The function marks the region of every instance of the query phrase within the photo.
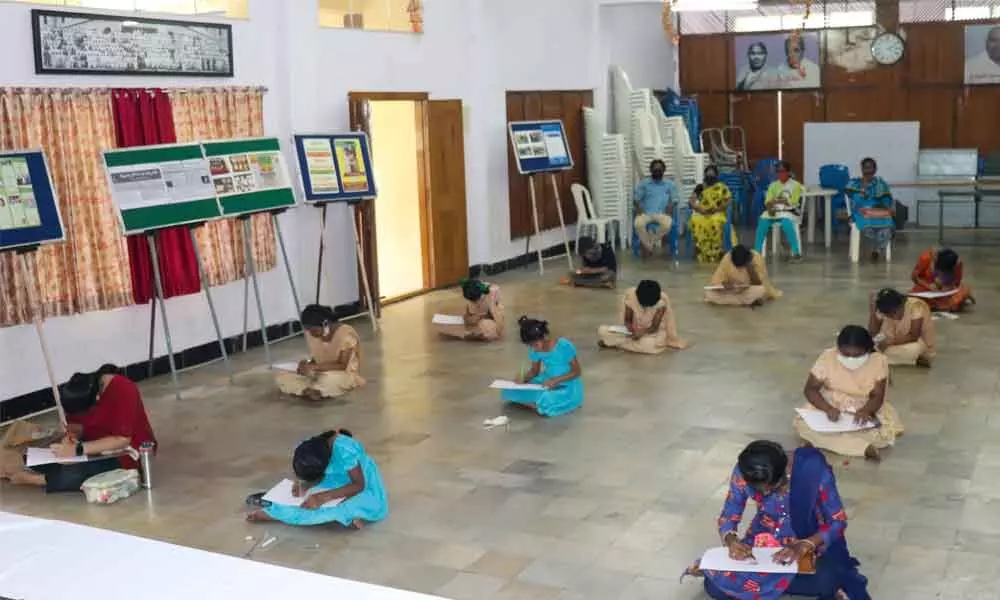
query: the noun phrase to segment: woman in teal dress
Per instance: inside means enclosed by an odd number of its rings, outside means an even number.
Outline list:
[[[542,385],[545,390],[506,390],[502,392],[502,400],[531,407],[543,416],[550,417],[562,415],[577,409],[582,404],[584,391],[581,375],[581,370],[574,345],[564,337],[553,340],[550,336],[547,322],[522,316],[518,322],[522,342],[529,346],[529,357],[532,363],[529,372],[519,377],[518,382]]]
[[[262,494],[251,495],[247,503],[261,507],[247,516],[249,521],[278,521],[291,525],[317,525],[335,522],[347,527],[362,528],[366,523],[382,521],[388,514],[387,497],[378,467],[359,442],[355,441],[349,431],[342,429],[337,432],[329,431],[304,441],[296,448],[293,458],[293,470],[297,479],[293,487],[293,495],[307,497],[301,506],[278,505],[262,500]],[[343,500],[334,506],[323,506],[337,499]]]
[[[848,184],[846,191],[850,196],[851,208],[851,218],[864,237],[873,243],[872,259],[877,260],[880,252],[884,251],[894,237],[895,228],[893,200],[889,185],[880,177],[876,175],[877,165],[873,158],[864,158],[861,163],[862,177],[853,178]]]

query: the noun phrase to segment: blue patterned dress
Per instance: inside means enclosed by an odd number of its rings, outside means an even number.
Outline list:
[[[893,217],[869,217],[862,214],[863,209],[891,209],[893,205],[890,187],[881,177],[874,176],[866,185],[861,178],[853,178],[848,184],[846,191],[850,195],[852,212],[851,217],[858,228],[864,236],[872,241],[877,250],[882,250],[887,247],[893,237],[895,229],[895,223]]]
[[[348,472],[359,465],[364,476],[364,489],[359,493],[334,506],[314,509],[283,505],[273,505],[263,510],[269,517],[290,525],[317,525],[335,522],[348,527],[356,520],[375,522],[383,520],[388,515],[388,506],[387,497],[381,476],[377,466],[371,457],[367,455],[363,446],[349,436],[338,434],[334,439],[331,456],[322,481],[313,488],[318,491],[336,489],[352,483]]]
[[[721,537],[730,532],[737,532],[747,501],[751,499],[758,505],[758,510],[741,542],[754,547],[772,547],[783,546],[800,537],[792,526],[790,495],[787,487],[765,496],[749,487],[737,467],[732,473],[729,492],[719,519],[719,532]],[[739,600],[773,600],[791,591],[796,575],[741,572],[704,571],[707,589],[710,585],[717,596]],[[843,537],[847,523],[847,517],[836,487],[832,471],[827,465],[820,474],[815,513],[822,542],[817,552],[817,557],[822,557],[825,550]]]
[[[501,395],[503,400],[532,407],[542,416],[551,417],[562,415],[577,409],[583,403],[584,387],[581,379],[577,377],[550,390],[504,390]],[[572,361],[577,357],[577,352],[571,341],[560,337],[550,352],[538,352],[533,349],[529,349],[529,357],[532,363],[541,363],[541,371],[528,383],[541,384],[550,378],[564,376],[572,371]]]

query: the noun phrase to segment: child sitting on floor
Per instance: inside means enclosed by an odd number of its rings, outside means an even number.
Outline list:
[[[361,361],[360,339],[355,328],[339,322],[331,307],[310,304],[302,312],[301,321],[306,333],[305,337],[312,359],[300,361],[296,373],[282,372],[275,377],[281,393],[317,401],[322,399],[339,397],[365,384],[365,379],[360,375]]]
[[[569,274],[568,282],[575,287],[608,288],[614,288],[617,280],[617,261],[614,251],[609,243],[599,244],[591,237],[582,237],[576,245],[584,266]]]
[[[545,390],[504,390],[501,397],[506,401],[531,407],[543,416],[551,417],[565,414],[577,409],[582,404],[584,390],[576,350],[572,343],[565,338],[551,339],[547,322],[522,316],[518,321],[522,342],[529,346],[529,357],[532,362],[529,372],[519,377],[516,382],[542,385]]]

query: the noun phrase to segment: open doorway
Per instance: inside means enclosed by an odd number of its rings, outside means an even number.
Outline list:
[[[414,295],[426,289],[426,256],[422,223],[425,218],[421,190],[424,184],[421,165],[420,134],[417,128],[419,109],[418,102],[411,100],[385,100],[370,102],[370,121],[373,161],[378,171],[378,196],[375,206],[378,288],[384,302]]]

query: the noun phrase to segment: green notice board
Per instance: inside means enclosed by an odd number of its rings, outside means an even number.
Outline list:
[[[209,163],[204,157],[201,145],[194,143],[151,146],[105,151],[103,155],[111,194],[118,210],[124,233],[128,235],[175,226],[204,222],[221,217],[221,211],[209,169]]]
[[[224,141],[203,142],[204,155],[208,160],[214,189],[224,216],[235,216],[291,207],[297,203],[288,174],[288,170],[277,138],[247,138]]]

